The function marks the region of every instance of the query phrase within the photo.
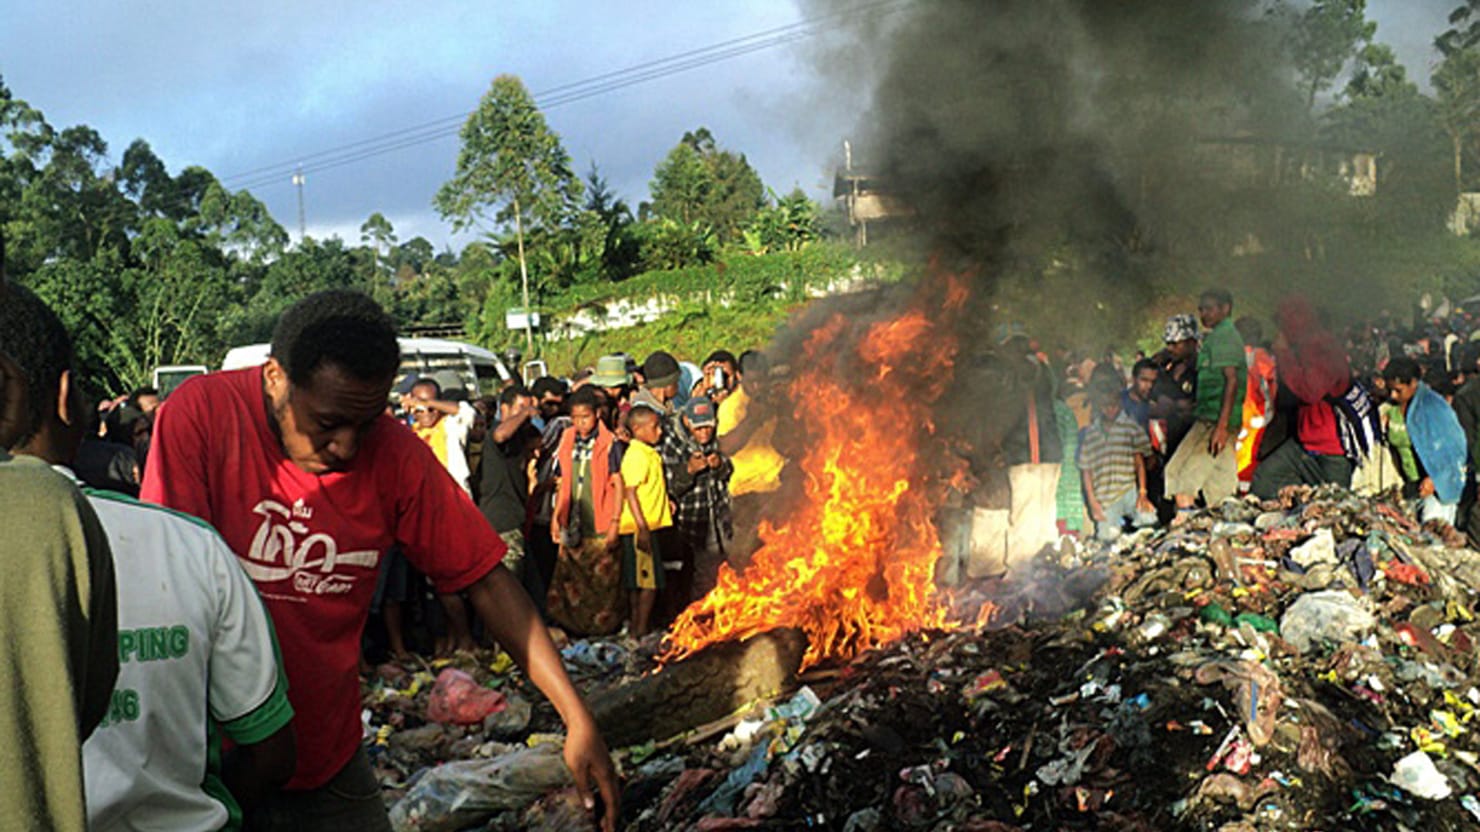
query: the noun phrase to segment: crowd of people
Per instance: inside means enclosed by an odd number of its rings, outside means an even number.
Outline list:
[[[1480,469],[1480,321],[1461,311],[1422,315],[1412,327],[1400,326],[1391,315],[1338,332],[1300,296],[1285,299],[1273,316],[1272,340],[1261,320],[1234,316],[1234,299],[1226,290],[1210,289],[1199,298],[1197,312],[1174,315],[1164,323],[1162,349],[1150,356],[1138,352],[1129,368],[1112,349],[1099,362],[1062,349],[1049,353],[1018,326],[1002,326],[988,362],[1002,403],[990,425],[968,437],[969,488],[942,516],[945,580],[1001,575],[1066,535],[1109,543],[1136,529],[1180,522],[1197,507],[1248,494],[1267,501],[1289,486],[1333,484],[1369,494],[1398,489],[1418,521],[1447,524],[1480,541],[1480,503],[1476,499],[1476,471]]]
[[[366,295],[323,291],[302,299],[280,317],[264,365],[191,378],[164,400],[148,387],[94,408],[85,399],[69,336],[55,313],[32,292],[0,282],[0,511],[12,532],[3,544],[11,572],[0,593],[14,703],[0,720],[1,827],[108,828],[388,829],[388,820],[362,740],[359,699],[366,659],[499,645],[550,700],[566,725],[565,760],[605,829],[614,829],[620,796],[609,753],[556,648],[560,636],[643,639],[712,589],[724,565],[742,569],[757,546],[762,505],[786,490],[800,403],[782,403],[765,354],[716,350],[695,365],[658,350],[641,360],[611,354],[569,378],[507,379],[494,397],[472,397],[465,378],[443,371],[404,380],[393,321]],[[1475,476],[1480,455],[1480,328],[1465,314],[1425,316],[1410,328],[1384,318],[1339,334],[1304,300],[1287,299],[1273,317],[1269,340],[1259,319],[1234,316],[1234,297],[1211,288],[1192,312],[1166,320],[1161,351],[1126,362],[1112,349],[1096,360],[1042,348],[1020,326],[1002,325],[992,345],[961,364],[955,389],[975,403],[942,415],[937,438],[960,459],[938,519],[942,548],[938,583],[1002,576],[1069,534],[1108,544],[1134,529],[1185,522],[1198,507],[1247,494],[1269,500],[1289,486],[1332,484],[1369,492],[1400,488],[1418,519],[1480,532]]]
[[[564,760],[603,829],[614,830],[621,800],[615,769],[591,712],[569,678],[539,611],[504,558],[508,547],[454,476],[468,413],[422,384],[403,402],[417,424],[410,430],[387,411],[401,359],[394,323],[370,297],[351,291],[316,292],[293,305],[277,322],[269,360],[260,366],[191,378],[157,407],[143,390],[113,419],[87,403],[69,335],[54,311],[33,292],[0,280],[0,514],[10,531],[0,548],[11,573],[0,590],[0,618],[11,699],[0,720],[0,829],[116,829],[389,830],[388,814],[362,740],[359,674],[362,630],[393,549],[508,653],[552,704],[566,726]],[[105,457],[133,456],[128,475],[141,466],[137,498],[93,487],[78,464],[82,447],[101,440]],[[127,441],[108,441],[108,422],[127,423]]]
[[[503,562],[523,585],[548,624],[571,637],[612,636],[636,639],[666,626],[683,608],[713,588],[722,564],[741,565],[755,543],[754,536],[736,536],[735,511],[747,512],[748,500],[779,488],[783,459],[772,445],[774,418],[750,403],[768,395],[769,362],[761,352],[716,350],[695,365],[658,350],[639,362],[624,354],[609,355],[568,379],[543,376],[527,384],[507,378],[496,395],[472,401],[454,373],[409,379],[395,413],[426,443],[508,546]],[[374,603],[383,627],[385,653],[403,659],[413,643],[442,654],[476,647],[480,634],[470,624],[462,597],[426,591],[424,582],[393,549]],[[379,656],[377,632],[367,639],[367,658]],[[407,632],[411,618],[421,622],[420,639],[410,639]],[[406,616],[406,604],[418,607],[415,616]]]

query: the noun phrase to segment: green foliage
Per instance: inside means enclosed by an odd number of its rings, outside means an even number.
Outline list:
[[[751,307],[687,304],[643,326],[609,331],[568,341],[545,342],[541,346],[540,357],[546,360],[552,372],[567,375],[594,365],[599,356],[622,352],[642,358],[660,349],[685,359],[696,362],[715,350],[722,348],[738,353],[748,348],[764,348],[792,313],[802,306],[798,302]]]
[[[613,193],[593,162],[586,178],[587,198],[584,208],[587,213],[594,215],[601,232],[599,276],[605,280],[614,281],[625,279],[638,271],[640,262],[640,242],[633,228],[634,218],[628,205]]]
[[[709,129],[701,127],[685,136],[656,168],[651,185],[652,197],[651,210],[658,218],[671,220],[685,228],[709,227],[719,245],[723,245],[739,241],[756,211],[764,205],[766,188],[743,154],[720,149]]]
[[[570,282],[582,257],[581,224],[567,223],[579,202],[581,185],[572,172],[570,159],[558,137],[549,127],[521,80],[507,74],[496,78],[460,133],[462,142],[454,177],[438,190],[434,203],[443,217],[452,219],[456,230],[469,227],[495,208],[494,218],[506,229],[512,224],[522,287],[523,306],[530,306],[530,282],[525,237],[529,235],[536,263],[536,290],[542,281]]]
[[[735,252],[722,261],[703,266],[644,272],[618,284],[598,283],[578,285],[544,298],[540,307],[548,319],[562,319],[579,312],[602,314],[621,301],[636,304],[655,299],[671,308],[657,321],[573,339],[536,341],[538,354],[558,366],[565,360],[576,361],[611,344],[634,343],[639,346],[660,343],[657,339],[682,330],[681,343],[687,345],[722,340],[727,328],[748,338],[748,346],[767,342],[788,313],[822,291],[856,281],[891,283],[904,279],[905,269],[899,261],[868,258],[842,244],[822,243],[801,250],[757,256]],[[504,328],[503,313],[518,300],[508,283],[495,285],[486,297],[481,316],[469,330],[476,341],[492,348],[508,347],[519,335]]]
[[[649,270],[671,270],[709,263],[716,257],[717,239],[712,227],[700,221],[684,221],[665,216],[642,224],[635,230],[641,262]]]
[[[1373,44],[1363,50],[1362,61],[1338,104],[1323,115],[1323,135],[1344,148],[1360,148],[1377,154],[1378,197],[1353,205],[1340,205],[1344,209],[1330,214],[1338,222],[1331,233],[1343,235],[1356,231],[1365,238],[1379,228],[1401,227],[1419,233],[1440,230],[1453,205],[1453,191],[1448,185],[1448,145],[1435,101],[1420,93],[1385,45]]]
[[[455,176],[440,188],[433,203],[444,218],[452,219],[455,229],[464,229],[492,213],[493,220],[505,227],[526,223],[545,228],[558,226],[580,196],[580,184],[572,172],[570,159],[558,136],[550,128],[520,79],[511,75],[497,76],[460,132],[461,143]]]
[[[1474,153],[1480,132],[1480,46],[1450,49],[1431,78],[1435,89],[1439,118],[1450,141],[1455,192],[1465,191],[1464,160],[1467,153]]]
[[[744,235],[744,245],[747,251],[756,254],[762,254],[774,251],[798,251],[821,237],[821,213],[819,207],[798,188],[785,197],[779,198],[772,194],[774,205],[765,206],[756,212]]]
[[[1317,94],[1331,87],[1343,68],[1354,56],[1359,44],[1370,40],[1376,32],[1376,24],[1365,19],[1365,0],[1315,0],[1295,21],[1293,36],[1293,61],[1307,93],[1307,106],[1313,108]]]

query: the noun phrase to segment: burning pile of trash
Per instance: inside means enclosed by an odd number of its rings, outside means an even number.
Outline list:
[[[813,665],[777,694],[716,722],[618,750],[625,781],[623,826],[636,830],[782,828],[1011,830],[1018,829],[1472,829],[1480,820],[1480,628],[1474,617],[1480,557],[1443,529],[1416,527],[1394,504],[1328,488],[1289,491],[1278,504],[1231,500],[1171,530],[1145,531],[1108,549],[1065,545],[1045,552],[1020,576],[959,591],[951,601],[959,619],[979,623],[914,633],[843,662]],[[398,830],[588,828],[560,759],[557,718],[503,657],[451,672],[381,673],[366,688],[366,726]],[[567,665],[592,695],[655,670],[661,644],[651,639],[631,649],[602,641],[566,646]]]

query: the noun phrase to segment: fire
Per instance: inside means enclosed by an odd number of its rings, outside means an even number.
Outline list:
[[[667,659],[680,659],[716,642],[745,638],[777,628],[800,628],[810,640],[803,668],[828,658],[848,659],[862,651],[920,629],[945,626],[947,615],[934,593],[934,569],[941,550],[934,522],[941,482],[922,449],[934,442],[930,406],[951,381],[957,345],[943,321],[963,305],[965,291],[959,281],[946,280],[927,291],[936,320],[919,308],[887,321],[862,326],[837,315],[810,335],[789,393],[811,441],[801,461],[805,499],[796,501],[784,523],[762,525],[763,544],[742,574],[723,566],[715,590],[680,614],[669,635]]]

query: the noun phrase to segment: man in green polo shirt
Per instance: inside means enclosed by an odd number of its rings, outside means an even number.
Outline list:
[[[1210,507],[1237,493],[1237,465],[1234,442],[1241,426],[1241,409],[1246,383],[1246,361],[1243,342],[1232,321],[1233,298],[1225,289],[1209,289],[1200,296],[1198,309],[1201,322],[1207,330],[1197,357],[1196,396],[1193,414],[1196,422],[1167,465],[1165,493],[1168,499],[1174,499],[1180,516],[1192,511],[1199,493]]]

